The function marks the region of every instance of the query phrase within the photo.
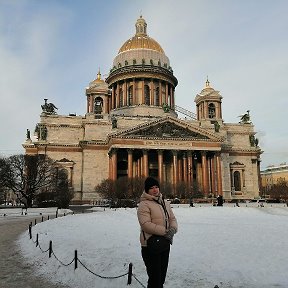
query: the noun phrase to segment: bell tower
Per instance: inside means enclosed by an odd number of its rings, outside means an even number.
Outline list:
[[[215,124],[216,122],[219,124],[223,124],[222,113],[222,106],[221,108],[222,101],[222,97],[219,92],[219,91],[214,90],[210,85],[208,78],[207,79],[204,89],[198,94],[196,96],[194,102],[195,100],[197,111],[197,120],[204,124]]]
[[[97,78],[91,82],[90,81],[89,87],[86,88],[87,104],[87,114],[95,114],[96,119],[97,118],[103,118],[103,115],[109,113],[109,95],[111,94],[108,85],[105,81],[101,79],[101,76],[100,69],[97,75]]]

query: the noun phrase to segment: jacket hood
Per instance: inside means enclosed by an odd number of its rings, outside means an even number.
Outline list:
[[[161,202],[163,197],[161,193],[160,192],[158,196],[153,196],[149,194],[144,191],[141,196],[140,198],[140,202],[143,201],[147,200],[152,201],[156,201],[160,203]]]

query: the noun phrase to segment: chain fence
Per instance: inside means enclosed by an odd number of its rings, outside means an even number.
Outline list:
[[[53,244],[51,240],[49,242],[49,247],[45,250],[41,245],[39,241],[39,236],[37,232],[36,236],[36,240],[33,240],[32,230],[33,224],[31,221],[28,227],[29,237],[31,241],[35,244],[35,246],[39,248],[42,253],[48,253],[50,258],[53,256],[61,265],[67,267],[73,264],[74,262],[74,270],[76,270],[80,264],[86,271],[95,276],[102,279],[108,279],[112,280],[124,277],[127,277],[127,285],[131,285],[132,283],[132,278],[134,278],[137,283],[142,287],[146,287],[136,276],[133,272],[133,264],[129,263],[128,267],[128,271],[119,275],[115,276],[104,276],[97,273],[91,270],[83,261],[84,260],[79,259],[77,250],[74,251],[74,256],[69,263],[64,263],[55,253],[53,249]],[[50,219],[49,214],[47,218],[48,219],[45,219],[42,215],[41,222],[48,220]],[[54,218],[58,218],[58,211],[56,211],[56,214]],[[34,225],[36,225],[37,224],[37,220],[35,218]],[[69,214],[63,213],[63,217]]]

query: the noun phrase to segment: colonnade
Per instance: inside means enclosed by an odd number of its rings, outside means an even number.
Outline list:
[[[113,109],[119,108],[124,106],[128,106],[144,104],[148,105],[161,106],[166,103],[167,103],[170,108],[174,107],[175,102],[174,97],[174,86],[170,83],[159,80],[152,79],[148,80],[144,78],[140,79],[135,79],[123,80],[123,82],[117,82],[112,85],[112,92],[111,99],[109,102],[109,111]]]
[[[142,177],[153,176],[158,178],[160,182],[170,182],[174,187],[176,189],[178,183],[183,182],[192,187],[197,187],[206,197],[210,194],[216,195],[222,195],[222,183],[221,162],[220,153],[216,151],[198,151],[151,149],[135,149],[115,148],[110,150],[109,155],[109,178],[115,180],[125,175],[129,179],[136,177]]]

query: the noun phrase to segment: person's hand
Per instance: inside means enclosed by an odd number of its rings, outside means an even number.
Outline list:
[[[172,227],[172,228],[169,229],[164,236],[168,241],[169,239],[169,241],[172,246],[174,234],[176,233],[176,229]]]

